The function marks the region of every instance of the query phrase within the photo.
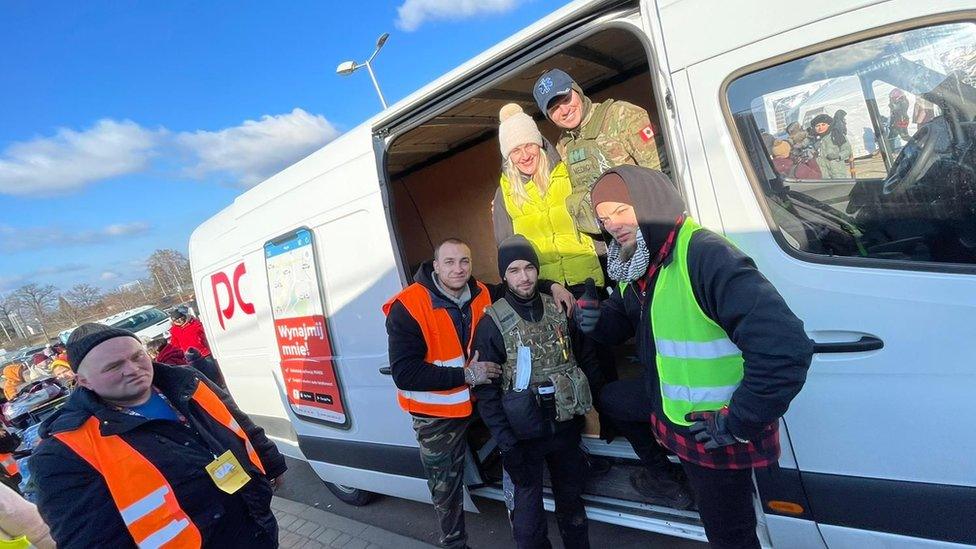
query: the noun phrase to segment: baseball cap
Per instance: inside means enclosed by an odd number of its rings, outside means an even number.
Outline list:
[[[547,115],[549,103],[554,99],[570,93],[575,82],[568,74],[559,69],[551,69],[540,76],[536,82],[533,89],[533,95],[540,110]]]

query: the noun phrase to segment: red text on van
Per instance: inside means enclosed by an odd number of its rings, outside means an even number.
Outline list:
[[[220,326],[225,330],[225,320],[233,317],[237,305],[244,314],[250,315],[256,313],[253,304],[245,301],[240,292],[240,279],[246,272],[246,265],[242,261],[234,269],[231,278],[225,272],[220,271],[211,275],[211,282],[215,305]],[[222,304],[221,296],[222,292],[217,291],[221,284],[226,290],[226,304]]]

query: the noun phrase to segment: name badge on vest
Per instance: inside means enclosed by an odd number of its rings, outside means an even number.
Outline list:
[[[586,151],[582,148],[577,148],[569,151],[568,158],[570,164],[574,164],[586,160]]]
[[[218,488],[228,494],[234,494],[251,480],[251,478],[231,451],[227,450],[213,461],[205,467],[208,473]]]

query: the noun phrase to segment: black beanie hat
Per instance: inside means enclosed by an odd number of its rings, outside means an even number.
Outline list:
[[[141,342],[135,334],[127,330],[96,323],[87,323],[80,326],[70,333],[66,346],[69,365],[73,371],[77,372],[79,366],[87,354],[95,347],[104,341],[118,337],[131,337]]]
[[[524,260],[539,268],[539,262],[537,254],[532,244],[523,235],[517,234],[507,238],[499,245],[498,254],[498,262],[499,276],[504,279],[507,268],[513,261],[520,260]]]

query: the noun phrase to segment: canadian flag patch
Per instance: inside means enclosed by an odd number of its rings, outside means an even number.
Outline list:
[[[642,140],[642,141],[646,142],[652,140],[655,135],[654,129],[653,129],[652,125],[648,124],[648,125],[639,130],[638,134]]]

